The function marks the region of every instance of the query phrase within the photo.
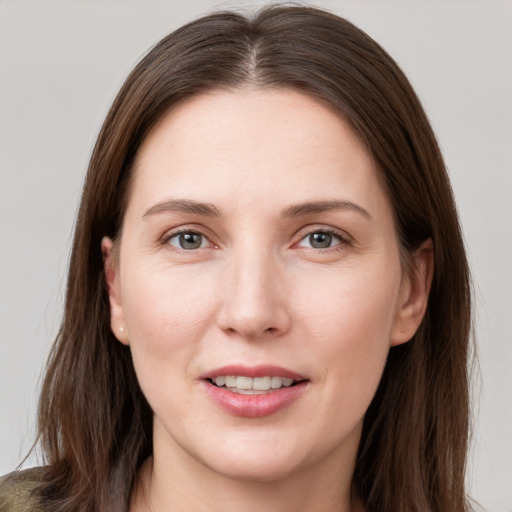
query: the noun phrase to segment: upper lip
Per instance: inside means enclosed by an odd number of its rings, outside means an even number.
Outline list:
[[[306,380],[306,377],[288,369],[279,366],[262,364],[263,365],[250,366],[235,364],[224,366],[208,371],[201,375],[201,379],[213,379],[219,376],[243,376],[255,378],[255,377],[276,376],[292,379],[296,381]]]

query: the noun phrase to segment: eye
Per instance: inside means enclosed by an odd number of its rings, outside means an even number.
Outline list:
[[[332,232],[319,230],[311,233],[301,239],[298,245],[299,247],[303,247],[317,249],[327,249],[341,244],[343,240],[340,236]]]
[[[166,242],[170,245],[177,248],[184,250],[193,250],[205,247],[209,245],[208,239],[200,233],[192,231],[183,231],[185,232],[176,233],[168,238]]]

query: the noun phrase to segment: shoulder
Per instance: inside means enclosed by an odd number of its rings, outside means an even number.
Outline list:
[[[0,512],[39,512],[38,499],[33,497],[33,491],[40,484],[43,468],[32,468],[26,470],[14,472],[0,478]]]

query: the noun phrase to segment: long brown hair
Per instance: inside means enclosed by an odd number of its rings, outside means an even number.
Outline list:
[[[348,121],[367,146],[375,160],[394,211],[402,254],[409,254],[429,237],[433,243],[435,272],[426,316],[412,341],[392,349],[377,393],[367,412],[352,484],[353,496],[364,504],[366,512],[462,512],[468,510],[464,489],[464,475],[468,435],[468,375],[467,366],[470,326],[470,289],[468,268],[452,193],[439,147],[419,100],[398,66],[378,44],[348,21],[316,8],[276,6],[264,9],[251,19],[229,12],[213,14],[187,24],[159,42],[129,75],[107,116],[92,155],[77,221],[70,265],[63,322],[49,360],[39,406],[39,439],[48,464],[39,493],[45,511],[126,511],[139,468],[152,451],[152,413],[138,385],[128,348],[117,341],[110,330],[109,310],[100,244],[102,236],[118,237],[129,192],[131,167],[141,143],[158,120],[182,100],[213,88],[271,87],[297,89],[329,105]]]

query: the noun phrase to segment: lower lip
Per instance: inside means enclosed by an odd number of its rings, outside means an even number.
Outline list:
[[[253,418],[269,416],[276,413],[289,405],[301,395],[307,386],[307,381],[303,381],[293,386],[283,388],[263,394],[256,394],[252,395],[236,393],[228,390],[228,389],[215,386],[208,381],[204,381],[206,392],[220,408],[233,415],[244,417]]]

